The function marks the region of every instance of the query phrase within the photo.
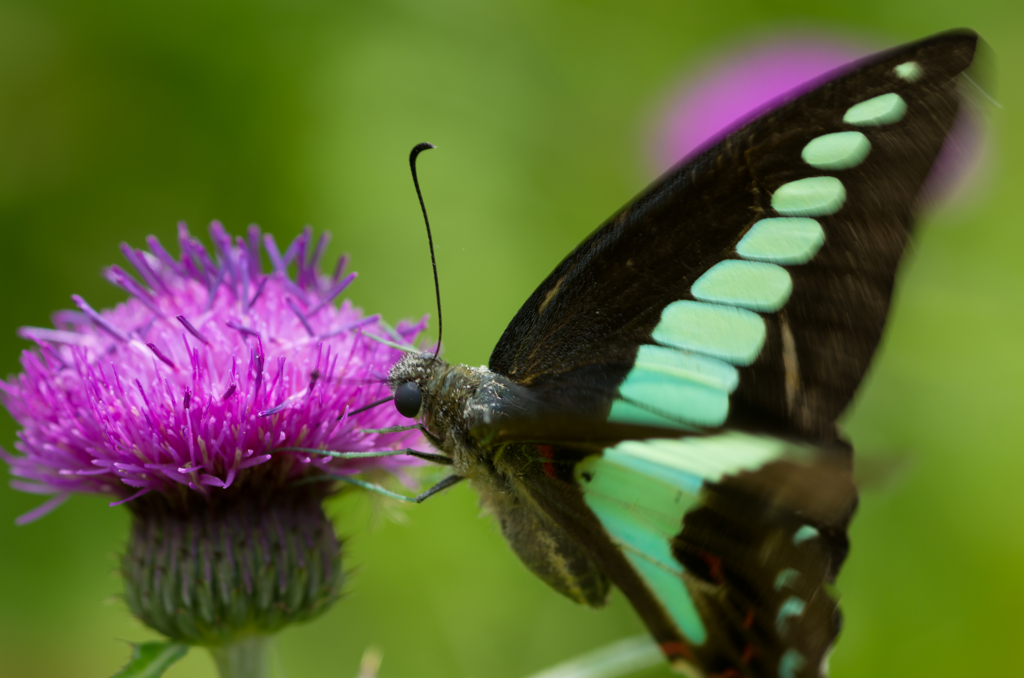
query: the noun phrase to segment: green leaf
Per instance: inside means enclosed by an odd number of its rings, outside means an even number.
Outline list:
[[[188,645],[169,641],[163,642],[154,641],[140,644],[133,644],[133,651],[132,656],[127,665],[111,678],[159,678],[174,663],[186,655],[189,649]]]

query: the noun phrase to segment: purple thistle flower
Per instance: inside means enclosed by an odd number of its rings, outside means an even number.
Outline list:
[[[867,45],[825,35],[793,35],[753,44],[710,62],[703,72],[686,83],[673,97],[656,132],[651,151],[654,165],[662,172],[680,161],[695,156],[761,115],[831,79],[847,68],[855,67],[855,61],[874,51]],[[984,161],[985,147],[982,120],[975,110],[965,106],[935,164],[924,190],[926,200],[947,202],[962,195]]]
[[[272,237],[251,226],[245,237],[233,238],[216,221],[211,225],[212,253],[179,225],[180,258],[174,259],[153,236],[147,251],[121,245],[134,274],[114,265],[104,275],[130,297],[114,309],[98,311],[74,294],[75,310],[54,313],[54,328],[21,327],[19,334],[37,345],[21,355],[22,373],[0,384],[0,399],[22,427],[15,445],[21,456],[0,452],[11,468],[15,489],[54,497],[17,521],[27,523],[52,510],[73,492],[108,493],[132,512],[132,529],[121,563],[125,602],[134,615],[175,642],[209,646],[224,676],[265,674],[267,639],[284,626],[314,618],[334,604],[344,581],[340,544],[321,502],[338,487],[332,479],[374,470],[400,475],[403,467],[423,463],[401,451],[422,442],[420,431],[372,432],[409,423],[391,407],[373,407],[391,399],[386,376],[403,351],[384,344],[411,346],[427,323],[401,323],[393,331],[376,316],[365,317],[346,300],[336,307],[335,300],[355,278],[341,259],[330,278],[317,273],[327,235],[314,242],[308,228],[281,253]],[[264,253],[272,268],[264,272]]]
[[[328,238],[325,233],[315,242],[308,228],[281,253],[272,236],[251,225],[245,237],[233,238],[215,221],[209,231],[215,248],[210,252],[180,224],[178,234],[181,256],[175,260],[152,235],[147,252],[123,244],[121,250],[136,275],[112,265],[104,276],[129,294],[128,300],[111,310],[96,311],[82,297],[72,296],[78,310],[54,314],[54,328],[23,327],[18,334],[38,346],[21,354],[22,373],[0,384],[0,400],[22,427],[15,446],[24,456],[2,453],[11,468],[15,489],[55,497],[17,520],[23,524],[44,515],[75,491],[115,495],[112,507],[155,492],[180,505],[188,493],[210,497],[229,489],[239,492],[289,484],[317,474],[346,475],[378,468],[393,471],[422,462],[406,455],[348,461],[289,449],[308,448],[349,452],[403,449],[422,440],[418,431],[376,434],[364,431],[408,423],[391,406],[351,412],[391,394],[383,379],[402,352],[367,338],[373,335],[410,345],[427,323],[400,323],[393,332],[376,316],[365,316],[347,300],[333,303],[356,276],[344,273],[344,258],[330,278],[316,271]],[[264,272],[263,253],[272,265]]]

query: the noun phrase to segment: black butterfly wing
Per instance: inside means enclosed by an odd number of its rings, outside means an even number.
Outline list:
[[[864,59],[855,68],[749,124],[687,164],[674,169],[591,235],[552,272],[517,313],[492,353],[489,368],[527,387],[539,403],[535,413],[520,422],[504,421],[504,439],[537,439],[538,425],[557,437],[559,427],[607,433],[606,423],[704,430],[724,425],[778,429],[831,439],[835,420],[852,397],[878,343],[888,309],[897,265],[909,238],[918,194],[955,120],[960,103],[957,76],[970,65],[978,38],[973,32],[960,29]]]
[[[625,593],[670,658],[715,677],[819,677],[841,622],[829,587],[847,553],[846,527],[856,503],[848,449],[836,438],[834,421],[850,400],[880,339],[898,263],[910,236],[915,202],[961,106],[957,77],[971,62],[978,37],[970,31],[954,31],[868,58],[841,75],[755,121],[656,183],[570,253],[521,308],[491,355],[490,368],[518,385],[513,397],[496,405],[498,416],[473,428],[473,436],[486,445],[524,442],[513,472],[520,493],[580,547],[575,563],[593,562]],[[570,541],[560,541],[559,553],[571,553]]]

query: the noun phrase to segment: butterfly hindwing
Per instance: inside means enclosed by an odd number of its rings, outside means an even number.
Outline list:
[[[850,475],[850,460],[847,448],[820,449],[798,442],[767,436],[727,432],[713,436],[625,441],[580,459],[574,450],[563,450],[554,456],[564,482],[553,482],[551,472],[526,477],[524,489],[537,498],[537,506],[569,528],[583,547],[627,595],[667,655],[676,665],[694,675],[726,678],[744,676],[814,677],[838,635],[840,620],[836,602],[828,590],[847,552],[845,529],[857,501]],[[566,481],[575,481],[576,495]]]
[[[663,178],[588,238],[556,268],[514,317],[491,356],[490,369],[528,387],[550,416],[591,421],[593,431],[603,431],[600,423],[692,430],[726,425],[761,426],[826,437],[862,377],[881,335],[898,262],[908,239],[917,196],[959,110],[956,76],[970,64],[977,39],[973,33],[958,30],[866,59],[859,66],[753,122]]]

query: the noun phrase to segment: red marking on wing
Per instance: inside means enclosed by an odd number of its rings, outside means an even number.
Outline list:
[[[755,617],[755,611],[753,608],[749,608],[742,626],[745,629],[750,629],[754,623]]]
[[[754,646],[748,643],[744,649],[743,654],[742,652],[741,660],[744,664],[748,664],[756,653]]]
[[[694,659],[693,655],[688,646],[684,643],[680,641],[664,641],[659,644],[659,647],[669,660],[680,658],[690,660]]]
[[[711,577],[718,583],[722,583],[724,579],[721,562],[721,559],[717,556],[706,551],[700,550],[697,555],[708,565]]]
[[[557,473],[553,464],[554,454],[554,450],[552,446],[544,445],[535,445],[535,447],[542,458],[544,459],[543,466],[544,473],[551,478],[558,478]]]

